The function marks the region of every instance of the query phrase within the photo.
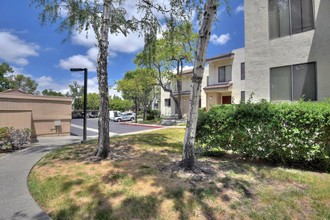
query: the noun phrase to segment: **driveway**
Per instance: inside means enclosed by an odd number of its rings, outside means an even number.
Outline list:
[[[141,126],[134,124],[130,125],[130,122],[125,123],[121,123],[110,121],[110,136],[121,135],[125,134],[152,130],[156,129],[158,127],[151,127]],[[78,136],[82,136],[83,134],[83,119],[72,119],[71,124],[71,135]],[[87,119],[87,136],[97,136],[98,134],[98,121],[97,117],[92,119]]]

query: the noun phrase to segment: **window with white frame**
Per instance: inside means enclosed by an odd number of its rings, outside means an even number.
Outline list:
[[[245,98],[246,100],[245,95],[245,91],[241,91],[241,101],[239,102],[244,103],[245,103]]]
[[[171,105],[171,99],[170,98],[168,99],[164,99],[164,102],[165,106],[170,107]]]
[[[218,68],[218,83],[224,82],[228,82],[232,80],[232,66],[228,65],[230,66],[223,66]]]
[[[245,62],[241,63],[241,80],[245,80],[245,63],[243,63]]]
[[[317,101],[316,86],[316,63],[307,63],[305,64],[301,64],[289,66],[274,68],[270,69],[270,97],[272,101],[294,101],[302,99],[306,100]]]
[[[269,29],[270,39],[277,38],[288,35],[295,34],[303,32],[314,29],[314,19],[313,4],[313,0],[269,0]]]

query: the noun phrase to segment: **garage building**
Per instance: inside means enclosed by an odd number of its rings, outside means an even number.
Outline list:
[[[18,129],[22,129],[27,128],[31,129],[32,133],[31,138],[36,138],[42,136],[70,135],[72,103],[72,98],[52,96],[40,96],[28,94],[18,90],[9,90],[0,93],[0,127],[12,127]]]

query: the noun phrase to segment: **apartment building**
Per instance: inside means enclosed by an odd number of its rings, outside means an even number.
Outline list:
[[[182,86],[181,95],[181,111],[184,118],[187,114],[189,110],[190,92],[192,73],[193,69],[189,69],[182,72],[181,79]],[[161,114],[165,116],[171,116],[177,114],[177,110],[173,98],[170,97],[170,92],[165,92],[162,88],[161,91]],[[167,87],[172,90],[175,97],[178,98],[177,82],[174,78],[173,80],[167,83]],[[206,107],[206,93],[202,90],[199,105],[201,107]],[[202,83],[202,88],[206,87],[207,82],[207,78],[209,73],[208,67],[205,67],[203,80]]]
[[[251,96],[253,101],[257,102],[263,99],[274,102],[283,101],[296,101],[302,99],[316,101],[322,101],[330,96],[330,0],[245,0],[245,48],[236,49],[229,53],[206,59],[210,68],[205,72],[206,84],[203,88],[201,99],[202,107],[210,109],[213,105],[235,103],[246,100]],[[162,108],[162,111],[173,112],[173,109]]]
[[[208,110],[214,105],[224,104],[239,103],[245,96],[244,92],[245,90],[245,77],[244,48],[240,48],[232,51],[231,53],[225,54],[207,59],[209,66],[209,75],[207,78],[207,85],[203,89],[206,95],[206,109]]]
[[[245,71],[246,75],[245,84],[245,94],[249,94],[253,93],[253,100],[258,101],[262,99],[273,101],[295,101],[303,98],[306,100],[321,101],[330,96],[330,0],[245,0]]]

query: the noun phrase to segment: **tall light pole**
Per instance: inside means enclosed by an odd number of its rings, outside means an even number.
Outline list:
[[[87,85],[88,69],[86,68],[70,68],[70,71],[73,72],[84,71],[84,111],[83,128],[83,141],[81,142],[85,142],[87,139]]]

